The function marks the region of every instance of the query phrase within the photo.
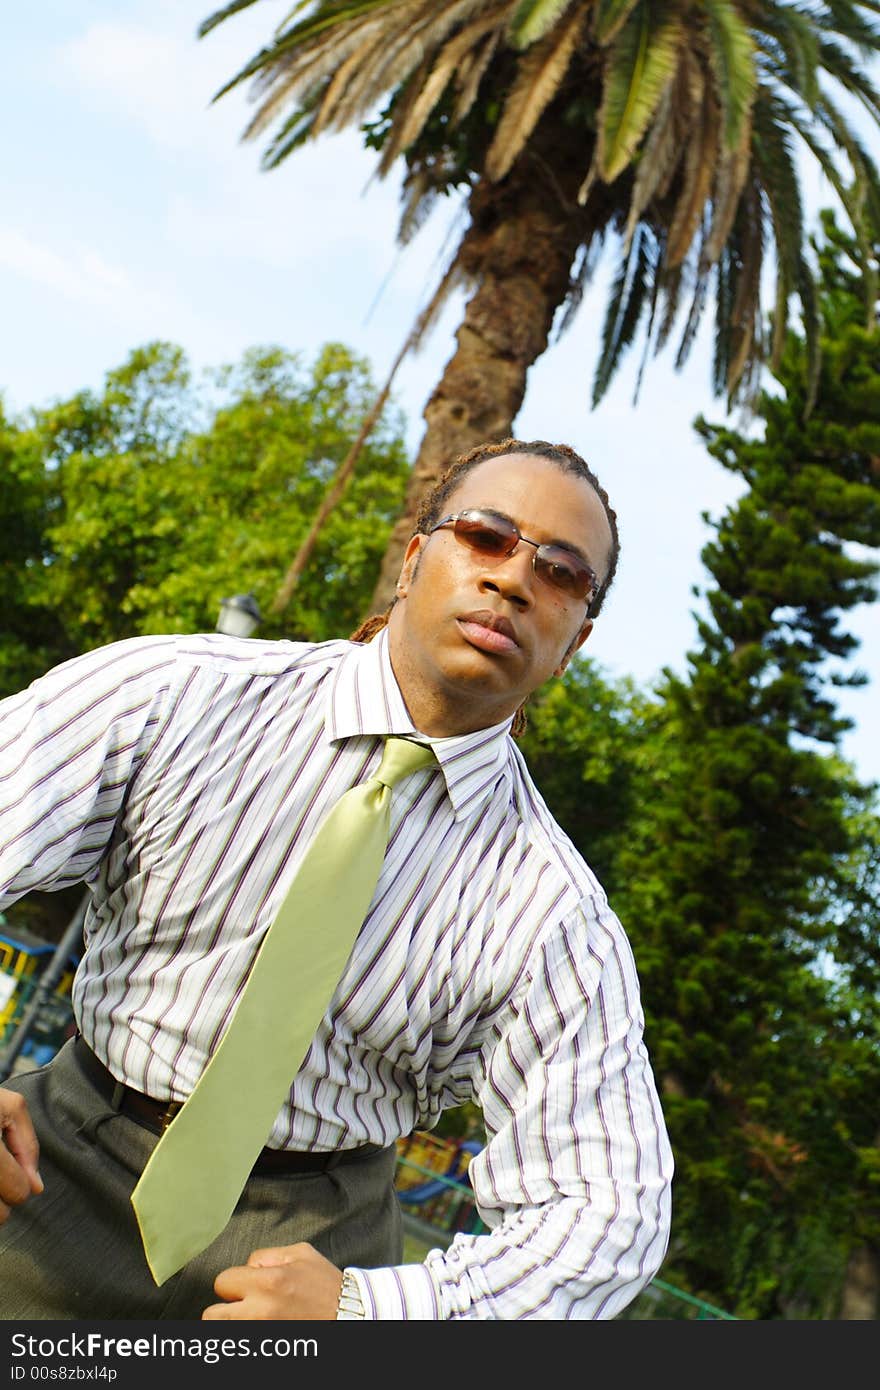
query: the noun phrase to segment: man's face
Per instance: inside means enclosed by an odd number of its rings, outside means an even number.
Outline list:
[[[565,595],[534,572],[534,547],[522,541],[512,555],[500,559],[479,554],[457,539],[450,527],[413,538],[407,549],[388,630],[392,665],[414,722],[422,732],[441,737],[488,727],[511,716],[527,696],[552,675],[560,675],[593,626],[583,601]],[[589,482],[538,456],[511,454],[486,459],[466,474],[444,508],[444,515],[478,507],[508,516],[531,541],[566,545],[587,559],[601,582],[608,569],[612,546],[611,530],[601,501]]]

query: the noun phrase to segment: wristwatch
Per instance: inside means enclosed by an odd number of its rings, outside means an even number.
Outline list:
[[[363,1320],[365,1316],[365,1310],[359,1287],[351,1271],[344,1269],[342,1283],[337,1308],[337,1320]]]

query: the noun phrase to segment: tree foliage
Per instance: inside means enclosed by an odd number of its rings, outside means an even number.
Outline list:
[[[652,789],[630,823],[616,866],[618,896],[634,939],[647,999],[650,1038],[678,1162],[676,1221],[670,1261],[683,1281],[748,1317],[835,1317],[849,1256],[860,1246],[880,1250],[877,1147],[880,1094],[877,809],[872,789],[863,788],[833,750],[847,723],[837,712],[828,687],[862,680],[841,665],[857,644],[839,625],[840,614],[875,596],[877,564],[863,548],[880,545],[880,329],[865,327],[864,286],[847,256],[852,247],[828,225],[822,302],[827,334],[815,410],[804,418],[809,372],[804,342],[790,334],[778,376],[782,392],[760,398],[761,438],[698,422],[712,456],[745,478],[749,489],[718,523],[702,558],[713,580],[686,678],[666,674],[659,737],[645,745]]]
[[[223,597],[251,590],[265,616],[259,635],[320,639],[342,635],[358,624],[394,515],[398,512],[408,469],[398,413],[387,410],[360,460],[360,467],[322,533],[312,564],[284,617],[270,617],[270,604],[291,557],[305,535],[332,473],[349,449],[374,390],[367,365],[339,344],[327,344],[310,364],[282,349],[256,349],[196,386],[181,348],[157,342],[134,351],[121,367],[108,373],[102,392],[84,391],[18,421],[0,420],[0,463],[7,523],[2,534],[5,631],[0,639],[0,683],[8,694],[54,662],[102,643],[141,633],[213,630]]]

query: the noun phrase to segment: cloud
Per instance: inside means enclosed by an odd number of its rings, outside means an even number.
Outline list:
[[[209,10],[202,4],[187,0],[175,6],[154,1],[149,10],[135,4],[127,18],[93,23],[53,51],[52,70],[76,107],[97,112],[105,130],[103,149],[108,178],[130,181],[146,163],[145,139],[166,165],[168,202],[155,207],[155,225],[163,224],[168,243],[179,254],[234,259],[302,275],[305,265],[317,266],[329,282],[357,278],[362,299],[370,302],[388,279],[387,291],[421,303],[427,286],[439,278],[446,222],[436,217],[405,253],[396,251],[400,173],[381,181],[374,179],[376,160],[355,130],[328,135],[301,150],[277,171],[260,170],[261,142],[242,144],[241,136],[250,114],[246,91],[233,92],[212,106],[211,97],[269,36],[263,12],[250,16],[250,28],[222,25],[202,42],[195,37],[196,24]]]
[[[186,4],[177,9],[159,5],[143,23],[135,19],[95,23],[53,52],[53,68],[57,78],[72,89],[82,103],[103,109],[144,132],[161,147],[222,158],[226,150],[234,146],[247,118],[244,94],[212,107],[214,94],[241,62],[244,49],[238,35],[234,52],[229,42],[213,49],[196,38],[194,25],[188,21]]]
[[[0,265],[70,299],[93,303],[117,303],[120,293],[131,294],[132,287],[127,274],[121,267],[112,265],[92,250],[73,251],[65,256],[47,246],[39,244],[14,227],[0,225]]]

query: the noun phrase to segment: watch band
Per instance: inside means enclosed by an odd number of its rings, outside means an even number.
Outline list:
[[[365,1316],[365,1310],[359,1287],[351,1271],[344,1269],[342,1283],[337,1308],[337,1320],[363,1320]]]

